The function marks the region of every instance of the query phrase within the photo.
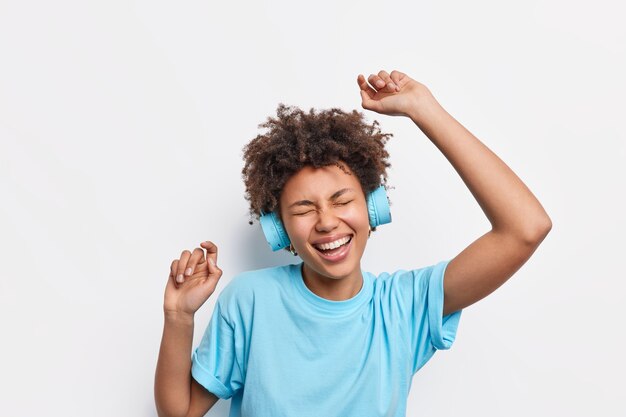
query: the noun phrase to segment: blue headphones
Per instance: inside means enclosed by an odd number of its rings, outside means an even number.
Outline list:
[[[266,239],[273,251],[276,251],[290,246],[290,240],[281,221],[275,212],[262,213],[259,219]],[[391,216],[388,198],[384,186],[382,185],[367,195],[367,204],[369,216],[369,223],[372,228],[391,222]]]

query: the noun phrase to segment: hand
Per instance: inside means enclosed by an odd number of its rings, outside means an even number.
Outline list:
[[[165,292],[164,310],[165,314],[181,314],[193,316],[215,290],[217,284],[222,274],[222,270],[217,267],[217,246],[208,240],[199,245],[207,251],[206,256],[201,248],[195,248],[192,254],[187,250],[182,251],[180,258],[172,262],[169,276]]]
[[[371,74],[366,82],[364,75],[359,74],[357,78],[357,82],[360,88],[360,92],[362,100],[362,108],[374,111],[381,114],[409,116],[417,111],[416,107],[420,105],[425,97],[433,97],[426,86],[412,79],[405,74],[394,70],[389,75],[386,71],[382,70],[377,75]]]

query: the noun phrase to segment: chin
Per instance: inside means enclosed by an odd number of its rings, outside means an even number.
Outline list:
[[[343,279],[349,277],[352,272],[359,266],[357,265],[351,265],[345,264],[340,266],[330,266],[322,265],[320,273],[321,273],[329,278],[338,280]]]

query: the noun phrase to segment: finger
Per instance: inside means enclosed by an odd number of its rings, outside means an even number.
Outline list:
[[[378,92],[389,92],[387,93],[395,92],[398,90],[397,86],[393,83],[388,74],[384,71],[380,71],[378,75],[371,74],[368,79],[371,85],[372,85],[376,88]]]
[[[177,289],[183,284],[176,283],[176,278],[175,274],[171,273],[169,274],[166,286],[166,292],[172,290],[172,288]]]
[[[386,84],[392,81],[389,75],[386,71],[382,70],[378,72],[378,77],[382,79]]]
[[[202,262],[204,259],[204,251],[200,248],[195,248],[187,264],[184,274],[187,277],[191,276],[194,272],[197,264]]]
[[[205,241],[199,245],[207,251],[207,261],[208,263],[208,259],[212,259],[214,264],[216,265],[217,263],[218,249],[216,245],[213,242],[209,241]]]
[[[222,271],[215,263],[212,258],[208,258],[208,260],[209,278],[217,276],[217,277],[221,276],[222,272]]]
[[[179,260],[177,259],[171,263],[170,270],[170,276],[172,279],[177,285],[180,284],[177,279],[177,273]]]
[[[184,250],[181,254],[177,269],[176,270],[176,278],[177,282],[182,283],[184,280],[184,271],[186,268],[188,261],[191,256],[191,252],[187,250]]]
[[[215,290],[215,288],[222,275],[222,270],[215,264],[210,257],[208,261],[209,271],[209,276],[203,283],[203,285],[209,285],[211,292]]]
[[[359,74],[357,78],[357,82],[361,90],[361,91],[365,91],[370,98],[373,98],[376,93],[376,92],[368,83],[365,78],[362,74]]]
[[[362,106],[364,109],[371,110],[378,112],[380,112],[381,108],[380,107],[380,102],[369,97],[368,93],[362,90],[360,90],[360,92],[362,100]]]
[[[380,71],[379,71],[378,75],[385,83],[383,90],[387,92],[394,92],[398,90],[399,90],[398,86],[396,85],[390,76],[386,71],[382,70]]]
[[[377,93],[367,82],[364,77],[361,76],[363,80],[363,84],[360,85],[360,92],[362,97],[364,96],[368,98],[369,99],[373,99]]]
[[[390,77],[395,84],[399,87],[402,87],[406,81],[406,74],[396,70],[393,70],[390,75]]]
[[[167,286],[170,286],[172,282],[173,282],[176,287],[176,273],[175,275],[177,260],[172,261],[172,262],[170,266],[170,270],[168,282]]]
[[[170,266],[170,276],[174,277],[174,278],[176,277],[176,273],[175,272],[177,269],[177,264],[178,260],[173,260]]]
[[[369,74],[371,75],[368,78],[368,82],[377,90],[379,90],[385,87],[385,81],[378,76],[373,74]]]

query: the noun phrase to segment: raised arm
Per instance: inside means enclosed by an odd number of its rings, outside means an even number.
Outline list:
[[[367,83],[361,74],[358,78],[364,108],[390,115],[403,115],[409,117],[443,154],[461,177],[491,223],[492,229],[476,240],[450,261],[446,269],[444,281],[444,304],[443,315],[465,308],[490,294],[510,278],[530,257],[552,228],[551,220],[537,199],[519,178],[503,161],[451,116],[438,102],[426,87],[401,72],[393,71],[390,75],[381,70],[377,75],[370,75]]]
[[[214,291],[223,272],[215,265],[217,258],[217,248],[212,242],[204,242],[200,245],[207,250],[207,257],[205,261],[203,249],[196,248],[193,253],[183,251],[179,260],[173,260],[165,292],[164,313],[164,328],[155,376],[154,394],[157,412],[160,417],[183,417],[202,416],[218,401],[218,397],[208,391],[194,380],[191,375],[191,354],[195,313]]]

